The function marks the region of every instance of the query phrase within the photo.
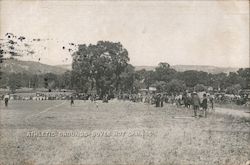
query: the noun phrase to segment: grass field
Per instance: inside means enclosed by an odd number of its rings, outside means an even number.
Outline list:
[[[71,107],[68,101],[46,101],[11,101],[8,108],[3,108],[3,102],[1,102],[0,121],[0,165],[17,164],[30,165],[45,164],[43,165],[100,164],[106,165],[109,164],[132,164],[139,165],[143,164],[186,165],[245,165],[246,161],[250,159],[250,117],[247,112],[246,115],[240,116],[221,113],[209,113],[207,118],[192,118],[193,111],[182,108],[176,108],[175,106],[166,104],[163,108],[156,108],[151,105],[114,100],[107,103],[98,102],[98,105],[87,101],[78,101]]]

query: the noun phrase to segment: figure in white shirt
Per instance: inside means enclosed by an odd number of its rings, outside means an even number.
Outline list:
[[[7,94],[4,96],[5,106],[6,107],[8,107],[8,103],[10,98],[10,96],[11,95]]]

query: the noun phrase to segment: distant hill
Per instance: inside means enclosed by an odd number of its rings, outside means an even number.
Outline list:
[[[193,70],[202,71],[214,74],[220,73],[224,73],[235,72],[240,68],[224,67],[211,66],[201,65],[174,65],[173,68],[178,71],[182,72],[188,70]]]
[[[64,64],[60,65],[56,65],[56,67],[62,68],[68,70],[72,70],[72,65],[70,64]]]
[[[36,74],[52,73],[57,74],[62,74],[68,70],[60,67],[48,65],[37,62],[31,61],[24,61],[13,59],[5,59],[1,65],[0,63],[1,68],[1,72],[8,73],[19,73]]]
[[[209,66],[201,65],[173,65],[171,67],[180,72],[186,71],[189,70],[193,70],[202,71],[214,74],[220,73],[224,73],[235,72],[240,68],[224,67]],[[148,71],[151,70],[153,70],[157,67],[155,66],[135,66],[135,70],[139,70],[144,69]],[[57,67],[60,67],[64,69],[71,70],[71,64],[67,64],[65,65],[57,65]]]
[[[34,73],[39,74],[50,73],[61,74],[67,71],[72,69],[71,64],[58,65],[54,66],[43,64],[38,62],[30,61],[22,61],[14,59],[8,59],[3,61],[5,62],[1,64],[1,71],[4,72],[11,72],[20,73],[22,72],[34,74]],[[183,71],[192,70],[203,71],[214,74],[219,73],[224,73],[235,72],[240,68],[222,67],[211,66],[195,65],[173,65],[171,67],[178,71],[183,72]],[[144,69],[149,70],[153,70],[157,67],[155,66],[135,66],[135,70],[139,70]]]
[[[181,72],[189,70],[193,70],[202,71],[214,74],[220,73],[224,73],[235,72],[240,68],[223,67],[210,66],[196,65],[172,65],[174,66],[170,66],[177,71]],[[148,71],[151,70],[153,70],[157,67],[155,66],[135,66],[135,70],[139,70],[144,69]]]

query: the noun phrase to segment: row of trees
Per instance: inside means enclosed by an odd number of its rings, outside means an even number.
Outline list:
[[[217,90],[225,91],[231,94],[237,94],[240,89],[247,88],[247,79],[250,73],[249,69],[239,69],[236,73],[234,72],[229,73],[228,75],[224,73],[214,74],[210,74],[205,72],[197,71],[192,71],[178,72],[172,69],[168,64],[164,63],[160,63],[158,67],[153,71],[147,71],[144,69],[137,71],[135,69],[132,65],[128,64],[120,75],[117,79],[120,82],[114,81],[116,80],[114,76],[110,77],[112,81],[109,81],[109,77],[105,77],[105,75],[103,75],[101,80],[90,79],[83,81],[88,78],[76,74],[77,71],[68,71],[61,75],[57,75],[52,73],[43,74],[39,75],[31,75],[23,73],[11,73],[9,74],[3,73],[0,82],[2,88],[9,87],[13,92],[17,89],[23,87],[33,88],[62,89],[73,89],[79,92],[88,92],[92,90],[96,90],[95,82],[102,81],[102,83],[99,87],[99,92],[133,92],[138,92],[139,89],[152,87],[156,87],[159,92],[163,92],[176,93],[182,92],[188,89],[191,90],[202,91],[210,89]],[[116,84],[118,86],[115,88]]]
[[[240,89],[246,88],[249,82],[250,72],[250,68],[240,69],[236,72],[213,74],[201,71],[190,70],[182,72],[178,72],[172,68],[168,63],[160,63],[154,70],[148,71],[144,69],[137,71],[135,69],[129,62],[128,51],[123,47],[121,43],[116,43],[105,41],[100,41],[95,45],[79,45],[78,50],[73,53],[72,71],[67,71],[62,75],[58,75],[50,73],[39,75],[29,75],[21,73],[15,74],[3,74],[0,84],[4,87],[8,86],[13,90],[20,87],[24,87],[39,88],[44,87],[50,89],[73,89],[79,92],[91,92],[95,91],[97,94],[101,95],[112,92],[113,93],[118,93],[122,92],[131,93],[138,92],[139,89],[152,87],[156,87],[159,92],[179,93],[188,89],[191,90],[201,91],[210,89],[217,90],[223,90],[229,93],[237,94]]]
[[[165,63],[160,63],[155,71],[151,71],[141,70],[137,72],[140,76],[140,79],[145,80],[144,82],[146,89],[150,86],[156,87],[159,91],[176,92],[180,92],[186,90],[186,89],[198,91],[213,90],[222,91],[226,91],[227,93],[236,94],[240,89],[247,88],[249,84],[250,68],[240,69],[236,72],[231,72],[228,74],[225,73],[213,74],[201,71],[190,70],[182,72],[178,72],[171,68],[169,64]]]
[[[5,88],[9,87],[12,92],[15,92],[16,89],[23,87],[31,88],[35,89],[39,88],[56,89],[71,89],[72,87],[71,82],[71,73],[72,72],[68,71],[61,75],[53,74],[54,73],[38,74],[40,75],[34,74],[32,75],[24,73],[12,73],[6,74],[8,73],[4,73],[1,75],[0,84],[1,84],[0,88]]]

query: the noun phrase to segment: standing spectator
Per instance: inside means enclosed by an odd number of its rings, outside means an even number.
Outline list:
[[[197,110],[199,110],[200,104],[200,100],[198,94],[195,92],[194,92],[192,97],[192,101],[194,112],[194,117],[197,117]]]
[[[109,100],[108,95],[109,94],[105,94],[103,97],[103,101],[102,99],[103,103],[108,103],[108,98]]]
[[[157,94],[156,97],[156,98],[155,102],[156,100],[155,104],[156,102],[156,107],[160,107],[160,94]]]
[[[5,106],[6,107],[8,107],[8,104],[10,97],[8,93],[4,96]]]
[[[207,105],[208,103],[206,94],[203,94],[202,107],[204,113],[204,117],[208,116],[207,115],[206,112],[207,114],[207,108],[208,106]]]
[[[209,100],[210,101],[212,110],[214,109],[214,96],[210,95]]]
[[[92,93],[90,96],[91,103],[92,102],[94,102],[94,97]]]
[[[161,93],[160,100],[160,106],[163,107],[164,97],[163,93],[162,95]]]
[[[72,95],[71,94],[70,101],[71,99],[70,105],[72,106],[74,103],[74,99]]]

